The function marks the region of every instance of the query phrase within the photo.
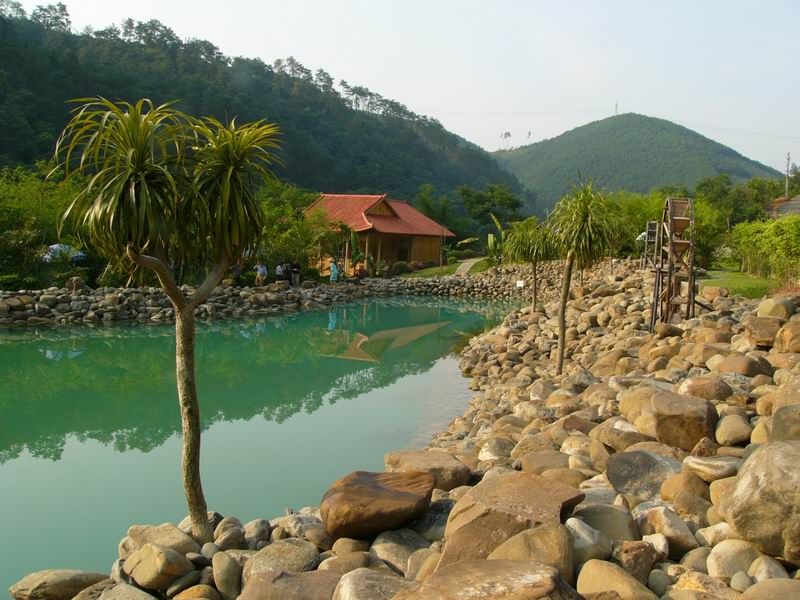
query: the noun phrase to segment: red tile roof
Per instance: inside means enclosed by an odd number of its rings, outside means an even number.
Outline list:
[[[392,234],[452,237],[455,234],[423,214],[405,201],[389,200],[386,195],[356,195],[322,194],[319,199],[306,209],[306,213],[323,210],[329,220],[343,223],[357,232],[365,231]],[[385,202],[394,215],[368,214],[368,211],[380,202]]]

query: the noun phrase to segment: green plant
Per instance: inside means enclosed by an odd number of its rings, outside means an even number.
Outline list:
[[[459,262],[457,258],[454,256],[449,256],[447,260],[447,264],[450,265],[455,264]]]
[[[566,261],[560,301],[559,320],[559,338],[556,371],[560,376],[563,368],[566,327],[566,305],[568,300],[572,273],[575,264],[582,270],[603,257],[614,244],[618,229],[618,218],[614,205],[605,198],[602,193],[594,189],[591,178],[587,181],[573,186],[572,194],[561,199],[548,220],[555,244]]]
[[[391,267],[391,275],[398,275],[403,273],[407,273],[412,271],[412,269],[408,263],[404,261],[396,261]]]
[[[537,217],[530,217],[524,221],[512,223],[511,229],[507,237],[506,246],[506,254],[510,260],[522,262],[530,262],[532,266],[533,287],[532,294],[532,308],[536,309],[538,297],[538,280],[537,267],[539,262],[553,259],[557,257],[558,253],[552,230],[538,221]]]
[[[201,541],[213,540],[200,475],[200,419],[195,377],[195,309],[207,299],[232,264],[254,248],[263,229],[263,214],[255,193],[258,184],[273,177],[270,167],[276,160],[278,126],[261,122],[239,125],[233,120],[226,124],[212,118],[195,119],[182,113],[169,103],[157,106],[145,98],[133,104],[97,98],[82,100],[56,145],[57,172],[91,177],[80,186],[62,221],[75,217],[79,237],[86,240],[99,254],[140,278],[148,271],[155,274],[175,309],[176,376],[183,436],[182,455],[183,484],[194,536]],[[208,268],[202,283],[188,296],[178,286],[172,265],[202,265]]]

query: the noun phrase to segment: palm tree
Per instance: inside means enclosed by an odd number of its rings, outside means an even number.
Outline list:
[[[532,300],[532,309],[535,310],[538,302],[538,280],[537,267],[539,262],[553,259],[557,257],[557,249],[554,242],[551,230],[544,224],[539,222],[537,217],[533,216],[525,220],[512,223],[505,245],[506,256],[512,260],[522,262],[530,262],[532,266],[533,279]]]
[[[577,264],[578,268],[584,269],[603,257],[613,245],[618,228],[618,220],[613,205],[598,191],[594,191],[591,179],[573,187],[572,194],[561,199],[548,219],[556,244],[566,261],[560,302],[559,319],[559,340],[556,372],[560,375],[563,369],[566,322],[565,314],[569,293],[573,268]]]
[[[93,249],[140,279],[155,274],[175,309],[176,375],[182,427],[182,478],[194,536],[202,542],[213,539],[200,477],[200,419],[195,377],[195,309],[206,301],[232,263],[255,246],[263,225],[263,214],[255,196],[258,185],[273,178],[270,167],[276,160],[278,126],[261,121],[237,126],[235,119],[226,125],[212,118],[194,119],[175,109],[172,102],[158,106],[145,99],[133,104],[86,97],[75,110],[56,147],[57,170],[63,169],[68,177],[80,173],[89,176],[62,218],[62,224],[74,217],[78,236],[85,237]],[[176,282],[173,266],[182,264],[205,266],[207,275],[192,293],[185,293]]]

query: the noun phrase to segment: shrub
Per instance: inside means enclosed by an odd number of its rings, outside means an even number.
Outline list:
[[[458,261],[458,259],[454,256],[450,256],[449,258],[448,256],[447,263],[449,265],[456,264]]]
[[[17,274],[8,274],[4,275],[0,275],[0,289],[8,291],[16,291],[22,289],[30,289],[36,286],[36,279],[32,277],[27,277]]]
[[[411,270],[416,271],[423,269],[425,266],[425,264],[419,261],[413,261],[409,263]]]
[[[411,272],[412,268],[407,262],[403,261],[397,261],[392,265],[391,270],[391,275],[399,275],[399,274]]]
[[[432,268],[437,266],[440,264],[436,261],[432,260],[425,262],[425,267],[428,268]]]
[[[461,253],[461,257],[465,259],[474,258],[478,256],[478,254],[475,250],[471,249],[464,249]]]
[[[303,269],[301,273],[301,278],[304,280],[311,280],[320,281],[322,278],[319,269],[315,268],[308,267]]]

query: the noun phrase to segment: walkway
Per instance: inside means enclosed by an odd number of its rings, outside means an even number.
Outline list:
[[[469,259],[461,262],[455,272],[456,275],[467,275],[473,266],[477,263],[483,259],[483,257],[479,257],[477,258]]]

